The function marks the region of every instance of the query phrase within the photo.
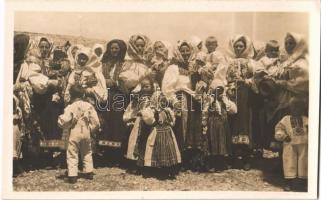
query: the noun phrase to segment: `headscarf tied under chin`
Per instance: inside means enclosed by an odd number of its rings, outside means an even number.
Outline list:
[[[292,53],[290,54],[289,55],[289,59],[294,60],[296,60],[300,58],[304,58],[308,52],[308,47],[306,41],[303,36],[303,35],[291,32],[288,32],[286,35],[286,37],[290,36],[295,39],[296,45],[294,48]]]
[[[129,57],[136,61],[145,63],[150,61],[152,59],[153,53],[153,49],[152,44],[150,40],[147,36],[143,35],[134,35],[130,37],[128,44],[128,53]],[[138,39],[142,39],[145,43],[144,50],[142,55],[138,54],[138,49],[137,49],[135,44]]]
[[[106,63],[110,61],[124,61],[126,54],[127,50],[127,46],[125,42],[123,40],[115,39],[108,42],[106,47],[106,51],[105,51],[101,60],[102,63]],[[115,43],[117,43],[119,45],[120,49],[120,51],[117,57],[113,57],[111,54],[111,45]]]
[[[176,46],[173,51],[173,62],[176,64],[181,64],[185,63],[184,59],[180,51],[180,48],[184,45],[188,46],[191,52],[191,54],[187,62],[189,63],[190,62],[194,60],[195,58],[195,51],[193,47],[190,43],[185,40],[179,40]]]
[[[54,46],[54,42],[48,38],[46,37],[38,37],[36,41],[37,47],[39,50],[40,43],[44,41],[48,43],[49,43],[49,51],[46,57],[47,58],[49,58],[50,57]]]
[[[83,67],[78,64],[78,56],[81,54],[83,54],[87,56],[88,58],[88,60],[85,65],[86,68],[96,69],[97,68],[101,65],[98,58],[93,52],[90,48],[86,47],[82,47],[84,48],[79,49],[76,54],[75,59],[75,69],[83,69]]]
[[[152,59],[156,59],[156,53],[160,55],[166,60],[170,60],[172,57],[172,48],[170,43],[166,41],[155,41],[153,46],[153,50],[154,58]],[[157,43],[161,43],[164,47],[163,49],[159,50],[156,52],[155,46]]]
[[[78,50],[84,48],[84,46],[80,44],[75,44],[77,45],[72,45],[72,46],[68,48],[67,53],[68,58],[71,64],[71,69],[74,69],[74,67],[76,64],[76,60],[75,58]],[[72,51],[76,48],[77,48],[75,56],[72,55]]]
[[[98,58],[101,59],[105,50],[104,46],[101,44],[98,43],[94,44],[94,45],[92,49],[93,50],[93,54],[94,52],[96,56],[95,50],[97,49],[101,49],[101,55],[99,56],[97,55]]]
[[[253,58],[255,54],[253,44],[249,37],[244,35],[238,35],[231,39],[230,39],[228,48],[228,52],[227,52],[230,57],[235,58]],[[245,45],[245,50],[241,53],[242,54],[237,56],[235,52],[234,46],[238,41],[243,41]]]

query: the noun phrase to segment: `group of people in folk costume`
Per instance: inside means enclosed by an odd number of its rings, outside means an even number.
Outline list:
[[[103,159],[110,160],[127,167],[129,172],[143,175],[160,174],[166,178],[173,178],[181,171],[187,170],[200,171],[220,171],[231,167],[249,170],[254,157],[262,154],[262,149],[269,149],[283,153],[283,163],[284,175],[288,182],[286,190],[294,189],[293,182],[301,181],[306,187],[307,169],[307,150],[308,120],[307,116],[308,94],[308,46],[302,35],[294,33],[286,33],[283,49],[277,40],[268,40],[263,48],[255,48],[250,38],[244,35],[238,35],[230,39],[227,49],[217,50],[218,42],[214,36],[209,36],[204,42],[196,37],[186,40],[179,40],[174,46],[165,41],[151,41],[146,35],[132,35],[127,42],[117,39],[110,40],[105,47],[97,43],[91,48],[79,44],[73,45],[68,41],[65,45],[57,46],[47,37],[32,39],[26,34],[16,34],[14,40],[14,164],[16,172],[22,157],[26,168],[39,167],[40,156],[47,155],[45,159],[48,163],[57,152],[66,153],[68,182],[73,183],[77,182],[79,155],[83,164],[83,171],[88,179],[93,179],[93,152],[102,155]]]

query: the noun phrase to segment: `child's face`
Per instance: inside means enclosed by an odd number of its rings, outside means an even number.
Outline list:
[[[103,53],[101,48],[96,48],[95,51],[94,51],[97,56],[100,57],[101,54]]]
[[[187,62],[191,55],[191,49],[186,45],[182,45],[184,46],[181,46],[179,50],[185,62]]]
[[[211,53],[215,51],[217,47],[217,42],[215,41],[209,41],[207,42],[206,43],[206,47],[209,53]]]
[[[135,45],[139,54],[142,55],[144,51],[145,44],[144,40],[140,39],[138,39],[135,41]]]
[[[275,58],[279,57],[279,48],[267,47],[266,52],[266,56],[269,58]]]
[[[141,83],[141,90],[142,94],[143,94],[147,95],[152,93],[152,85],[150,81],[148,80],[143,80]]]
[[[79,54],[78,56],[78,60],[77,61],[80,66],[85,66],[88,60],[89,59],[87,55],[83,54]]]

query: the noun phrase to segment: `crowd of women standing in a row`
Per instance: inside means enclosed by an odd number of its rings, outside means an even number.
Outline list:
[[[238,167],[249,170],[252,157],[261,153],[263,148],[277,150],[278,143],[274,141],[274,127],[289,111],[289,100],[294,97],[302,99],[307,107],[308,87],[308,74],[307,45],[301,34],[287,33],[283,42],[285,51],[281,50],[280,43],[274,40],[267,41],[264,49],[255,49],[250,38],[244,35],[237,35],[230,40],[226,51],[215,50],[219,44],[214,36],[210,36],[203,42],[194,37],[191,41],[181,40],[171,46],[168,42],[160,41],[152,42],[146,35],[132,35],[127,42],[116,39],[108,41],[106,49],[101,45],[96,45],[92,48],[68,43],[62,46],[56,46],[47,38],[43,37],[37,42],[31,40],[27,34],[16,35],[14,46],[14,76],[15,112],[21,112],[16,118],[18,134],[16,133],[14,157],[16,163],[23,153],[23,158],[30,161],[28,165],[34,165],[43,148],[52,152],[66,148],[68,133],[58,127],[58,118],[72,99],[70,88],[79,83],[82,87],[83,99],[95,106],[101,123],[100,133],[94,137],[97,153],[107,149],[106,159],[112,158],[120,161],[126,158],[137,162],[137,166],[146,166],[167,167],[182,163],[181,169],[204,170],[225,168],[229,166]],[[20,139],[22,135],[24,139],[23,146]],[[137,172],[137,167],[129,169]]]

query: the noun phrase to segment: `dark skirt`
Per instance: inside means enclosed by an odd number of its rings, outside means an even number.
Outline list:
[[[185,112],[183,109],[181,116],[177,118],[175,125],[173,129],[178,143],[179,148],[181,152],[190,149],[198,149],[202,151],[204,150],[204,138],[202,134],[202,129],[201,104],[195,101],[189,94],[185,93],[178,93],[178,99],[186,103]]]
[[[253,139],[252,134],[252,115],[251,100],[250,96],[251,94],[251,90],[247,87],[243,85],[239,85],[237,89],[237,114],[229,116],[229,121],[231,130],[232,138],[232,143],[238,146],[240,145],[244,145],[248,147],[248,148],[252,148]]]
[[[32,103],[34,107],[35,114],[37,117],[38,122],[41,130],[42,135],[42,139],[40,142],[40,146],[43,148],[60,148],[64,142],[62,140],[62,130],[58,125],[58,117],[62,114],[64,109],[64,105],[61,101],[57,103],[52,101],[52,96],[53,92],[49,91],[48,93],[41,95],[35,93],[32,99]]]
[[[209,150],[209,154],[212,155],[231,155],[232,151],[232,141],[231,137],[230,128],[227,120],[227,116],[219,116],[216,114],[210,114],[208,122],[208,132]]]
[[[128,137],[128,130],[125,123],[123,121],[123,117],[124,111],[128,105],[129,100],[127,95],[124,94],[117,89],[110,89],[108,96],[108,102],[107,106],[99,112],[103,120],[102,127],[102,131],[98,138],[98,142],[99,146],[104,146],[111,147],[120,148],[124,145],[127,145],[126,140]]]
[[[151,167],[169,167],[174,166],[180,163],[181,162],[180,153],[177,146],[176,140],[174,135],[172,135],[172,130],[170,126],[157,126],[156,129],[156,136],[154,141],[152,141],[153,144],[146,143],[148,144],[146,145],[151,145],[152,147],[151,160]]]

